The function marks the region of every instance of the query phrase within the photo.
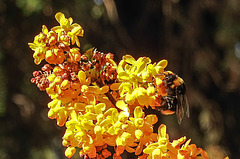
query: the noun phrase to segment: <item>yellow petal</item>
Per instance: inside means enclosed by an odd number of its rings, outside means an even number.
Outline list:
[[[76,24],[78,25],[74,25],[74,27],[72,24],[73,28],[71,31],[71,32],[73,35],[77,35],[80,31],[81,29],[80,25]]]
[[[143,145],[141,141],[140,141],[136,149],[135,154],[137,156],[141,154],[142,153]]]
[[[118,89],[121,91],[125,91],[123,92],[124,94],[126,90],[126,92],[132,93],[132,84],[128,82],[123,82],[125,83],[121,83]]]
[[[143,134],[143,132],[139,129],[135,131],[135,134],[136,138],[140,140],[142,138]]]
[[[159,61],[157,64],[157,66],[160,66],[164,68],[167,66],[168,62],[168,61],[164,59],[164,60]]]
[[[104,111],[104,116],[107,117],[107,116],[111,116],[111,118],[115,121],[119,120],[118,119],[118,114],[119,114],[116,108],[112,108],[108,109],[105,113]]]
[[[88,86],[88,91],[93,93],[98,94],[100,93],[100,88],[97,86]]]
[[[139,128],[143,127],[144,123],[144,120],[142,118],[138,118],[134,120],[135,125],[138,129]]]
[[[70,158],[74,155],[76,151],[75,147],[68,147],[65,152],[65,156],[69,158]]]
[[[62,30],[64,30],[60,27],[62,26],[56,26],[52,28],[51,29],[51,30],[56,32],[57,33],[61,33]],[[59,36],[60,38],[60,35]]]
[[[156,84],[157,86],[161,84],[162,84],[163,80],[162,82],[162,79],[158,78],[155,78],[156,82]]]
[[[78,37],[75,37],[76,44],[79,48],[80,47],[80,43]]]
[[[75,102],[74,107],[77,111],[85,111],[86,104],[82,103],[76,103]]]
[[[191,141],[191,139],[189,139],[189,141],[188,139],[184,145],[183,145],[181,149],[186,149]]]
[[[157,74],[159,74],[163,72],[164,72],[164,67],[160,66],[155,66],[155,70]]]
[[[61,23],[59,22],[63,19],[65,19],[65,15],[63,13],[59,12],[57,13],[56,13],[55,17],[58,22]]]
[[[115,131],[114,126],[111,126],[107,131],[110,135],[114,135],[115,133],[114,134]]]
[[[103,127],[107,127],[114,124],[112,120],[113,119],[108,118],[106,119],[104,119],[99,125]]]
[[[137,106],[134,110],[134,118],[142,118],[143,114],[142,108],[139,106]]]
[[[166,137],[166,125],[162,124],[161,124],[158,129],[158,135],[159,137],[164,138]]]
[[[110,85],[110,89],[113,90],[118,90],[118,89],[121,84],[122,83],[114,83]]]
[[[80,83],[84,83],[86,78],[86,76],[85,72],[81,71],[78,72],[78,77],[80,81]]]
[[[155,124],[158,120],[157,116],[152,114],[151,115],[147,115],[145,119],[145,122],[149,123],[151,125]]]
[[[157,159],[161,158],[161,153],[160,149],[154,149],[152,153],[153,159]]]
[[[120,100],[116,102],[116,106],[120,109],[124,111],[129,112],[128,104],[127,104],[122,100]]]
[[[52,100],[52,101],[48,103],[48,108],[51,108],[60,107],[61,103],[61,101],[56,99]]]
[[[182,137],[176,140],[173,140],[172,145],[174,147],[178,147],[183,144],[186,140],[186,136]]]
[[[100,88],[100,94],[103,94],[108,92],[109,91],[109,87],[108,86],[104,86]]]
[[[152,76],[149,72],[145,71],[142,73],[142,76],[143,80],[150,82],[152,80]]]
[[[135,71],[137,73],[139,73],[145,69],[148,63],[149,64],[151,61],[151,59],[147,57],[141,57],[137,60],[136,64],[137,68]]]
[[[128,63],[131,64],[133,64],[137,61],[130,55],[125,55],[124,57],[123,55],[123,60]]]
[[[126,122],[126,121],[128,118],[129,114],[123,111],[122,110],[119,114],[118,119],[118,121],[122,123]]]
[[[34,52],[37,47],[36,44],[32,43],[28,43],[29,46]]]
[[[54,83],[57,84],[61,84],[62,82],[62,77],[61,76],[57,76],[54,80]]]
[[[154,149],[155,148],[149,146],[143,150],[143,153],[150,154],[151,154]]]
[[[124,60],[121,60],[118,65],[117,70],[118,73],[123,72],[124,72],[124,68],[123,70],[125,64],[126,64]]]
[[[57,123],[57,125],[62,126],[65,124],[68,116],[68,112],[66,110],[62,109],[58,112]]]
[[[68,19],[70,24],[72,24],[73,20],[70,16]]]
[[[147,88],[147,95],[151,96],[152,95],[155,93],[155,88],[152,86],[151,86]]]
[[[136,152],[134,151],[136,150],[128,146],[126,146],[126,151],[130,153]]]
[[[61,84],[60,88],[63,89],[68,89],[70,86],[70,82],[68,80],[64,80]]]
[[[125,99],[125,100],[129,105],[133,105],[135,101],[135,96],[129,93],[127,93]]]
[[[119,80],[122,81],[128,81],[129,79],[129,74],[126,72],[119,72],[118,77]]]
[[[77,114],[76,111],[72,110],[74,111],[71,111],[70,115],[71,119],[76,120],[77,120],[78,116],[77,118]]]
[[[106,107],[106,104],[104,103],[99,103],[95,106],[98,110],[99,109],[102,111],[104,111]]]
[[[42,32],[45,34],[49,33],[48,32],[48,30],[46,26],[44,24],[42,27]]]

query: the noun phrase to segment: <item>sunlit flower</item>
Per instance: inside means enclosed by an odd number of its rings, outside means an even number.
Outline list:
[[[168,151],[167,145],[169,144],[169,138],[167,133],[166,132],[166,126],[162,124],[162,126],[161,124],[158,130],[158,134],[157,139],[158,137],[158,142],[154,143],[151,144],[146,147],[143,151],[144,153],[149,154],[149,158],[160,158],[167,155],[167,151]]]
[[[75,62],[76,61],[77,62],[81,60],[81,55],[79,51],[81,49],[77,48],[73,48],[71,49],[70,49],[68,54],[67,61],[71,62]]]
[[[207,154],[204,150],[201,149],[203,148],[197,148],[195,144],[193,144],[189,145],[189,144],[191,140],[190,138],[185,144],[183,144],[181,148],[178,152],[178,153],[177,157],[180,159],[191,158],[197,158],[198,156],[202,156],[202,158],[207,159],[209,158]]]
[[[71,17],[67,19],[63,13],[59,12],[55,15],[56,20],[59,22],[60,26],[53,27],[51,30],[52,30],[59,34],[59,38],[60,37],[65,33],[62,32],[66,32],[69,37],[71,38],[72,42],[72,44],[75,44],[76,41],[77,46],[80,47],[80,43],[78,37],[79,36],[83,36],[83,31],[82,27],[78,24],[77,23],[71,24],[73,23],[73,19]]]
[[[118,87],[121,98],[125,100],[129,105],[133,105],[136,101],[140,106],[147,106],[145,107],[159,105],[158,96],[160,95],[156,84],[154,80],[154,78],[159,78],[159,76],[158,75],[162,73],[167,64],[167,60],[163,60],[158,63],[151,64],[151,60],[149,58],[145,57],[141,57],[137,60],[135,60],[132,56],[128,55],[124,56],[122,62],[121,60],[117,68],[118,76],[119,81],[121,81],[121,83],[119,87]]]
[[[47,43],[47,36],[48,30],[44,24],[42,27],[42,32],[41,32],[36,36],[34,38],[34,42],[32,43],[28,43],[29,47],[34,51],[33,57],[36,64],[40,64],[40,63],[45,57],[45,53],[47,49],[46,45]]]
[[[35,51],[33,55],[36,64],[40,64],[40,63],[44,58],[48,63],[53,64],[58,64],[62,63],[65,58],[65,56],[62,49],[58,47],[57,42],[57,33],[53,31],[50,31],[50,33],[45,25],[43,25],[42,28],[42,32],[35,36],[34,41],[33,43],[29,43],[30,48],[34,51]]]

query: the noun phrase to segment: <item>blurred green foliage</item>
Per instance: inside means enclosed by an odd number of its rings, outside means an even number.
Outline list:
[[[240,44],[240,0],[203,0],[199,1],[181,0],[153,0],[149,1],[139,0],[128,1],[124,0],[44,0],[0,0],[0,7],[0,126],[0,159],[27,159],[36,158],[53,159],[64,158],[64,149],[60,142],[65,128],[56,127],[56,122],[47,118],[47,104],[50,100],[45,92],[40,92],[30,81],[32,71],[40,69],[42,65],[38,66],[34,65],[32,57],[32,52],[28,47],[27,43],[33,41],[33,37],[41,31],[41,26],[44,24],[50,28],[57,24],[54,16],[57,11],[63,12],[66,16],[70,16],[84,28],[85,32],[84,37],[80,39],[82,52],[93,46],[106,53],[111,52],[115,54],[115,60],[119,61],[123,55],[127,53],[133,55],[136,59],[140,56],[148,56],[154,61],[158,61],[164,58],[169,61],[168,69],[180,75],[186,81],[188,98],[191,108],[191,115],[189,119],[184,119],[182,125],[178,125],[175,116],[163,116],[159,114],[160,123],[165,123],[168,127],[168,132],[172,140],[185,135],[200,147],[205,148],[212,158],[222,158],[227,155],[232,158],[237,158],[240,151],[240,109],[239,105],[240,101],[240,61],[239,56]],[[73,158],[79,158],[76,154]]]

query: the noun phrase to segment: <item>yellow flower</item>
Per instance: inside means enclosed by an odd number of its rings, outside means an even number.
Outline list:
[[[40,63],[45,57],[45,53],[47,49],[47,45],[46,47],[47,41],[47,36],[48,30],[46,26],[44,24],[42,27],[42,32],[41,32],[37,35],[34,37],[34,42],[32,43],[28,43],[29,47],[34,51],[33,57],[36,64],[40,64]]]
[[[62,107],[61,102],[60,100],[56,99],[52,100],[49,104],[48,102],[48,107],[50,108],[48,113],[48,117],[52,119],[57,119],[57,123],[59,126],[63,126],[65,123],[67,119],[69,113],[68,112],[66,108],[64,107]]]
[[[76,41],[77,46],[80,47],[80,43],[78,37],[76,36],[83,36],[83,32],[84,32],[82,28],[79,24],[76,23],[72,24],[73,23],[73,19],[71,17],[67,19],[63,13],[59,12],[57,13],[56,13],[55,17],[58,22],[59,22],[60,26],[53,27],[51,30],[52,30],[59,34],[59,37],[61,37],[63,33],[62,33],[64,30],[71,39],[72,40],[72,44],[75,44]]]
[[[132,136],[133,135],[127,132],[123,132],[123,134],[116,139],[116,142],[117,146],[127,146],[125,145],[129,146],[133,145],[134,141],[134,137]]]
[[[144,153],[149,154],[149,158],[160,158],[164,156],[166,157],[167,153],[166,155],[168,149],[167,146],[169,142],[168,135],[166,132],[166,126],[163,124],[161,124],[158,130],[158,137],[157,135],[158,142],[154,143],[151,144],[146,147],[143,151]]]
[[[186,141],[186,137],[184,136],[185,137],[181,137],[181,138],[177,140],[173,140],[172,145],[174,148],[179,148],[180,150],[180,146]]]
[[[34,51],[35,51],[33,55],[34,61],[36,64],[40,64],[43,59],[44,59],[45,55],[45,47],[41,46],[39,46],[35,48]]]
[[[118,75],[118,79],[121,81],[125,82],[130,80],[133,81],[137,82],[140,81],[140,82],[142,81],[142,77],[140,76],[142,72],[146,69],[147,64],[148,64],[152,61],[149,58],[145,57],[141,57],[136,61],[132,56],[128,55],[124,56],[123,55],[123,59],[119,64],[117,69]]]
[[[80,61],[81,59],[81,55],[79,51],[81,49],[77,48],[74,48],[70,49],[68,56],[69,55],[68,59],[67,57],[67,61],[72,62],[76,61]]]
[[[184,145],[183,144],[181,148],[178,152],[177,156],[179,159],[192,158],[196,158],[200,155],[201,156],[205,159],[208,159],[209,158],[207,154],[204,150],[201,149],[203,148],[197,148],[195,144],[193,144],[189,145],[189,144],[191,140],[190,138]]]

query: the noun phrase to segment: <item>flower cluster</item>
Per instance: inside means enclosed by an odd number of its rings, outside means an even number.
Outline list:
[[[78,24],[74,23],[73,25],[73,19],[71,18],[65,18],[64,14],[63,14],[59,12],[55,16],[56,20],[60,23],[60,26],[53,27],[50,31],[49,31],[45,25],[42,26],[42,32],[40,32],[36,37],[35,35],[34,41],[33,43],[29,43],[30,48],[34,51],[33,57],[35,61],[36,64],[40,64],[40,62],[44,59],[50,64],[61,64],[66,58],[65,53],[71,54],[69,56],[73,58],[75,60],[80,60],[79,53],[78,49],[76,48],[70,49],[70,42],[71,40],[72,44],[76,43],[78,47],[80,47],[80,43],[78,37],[79,36],[83,36],[83,31],[82,27]]]
[[[130,106],[138,105],[143,106],[149,107],[147,106],[160,106],[161,102],[162,96],[167,95],[162,81],[163,77],[164,69],[167,65],[167,60],[162,60],[157,63],[151,64],[151,59],[147,57],[141,57],[136,61],[131,55],[125,55],[120,62],[117,68],[118,75],[118,79],[120,83],[118,88],[120,97],[120,99],[124,100]]]
[[[153,132],[153,125],[159,121],[155,114],[145,115],[144,108],[149,106],[155,109],[163,106],[165,98],[169,96],[165,79],[166,71],[164,70],[167,65],[167,60],[162,60],[157,63],[151,63],[151,59],[146,57],[141,57],[136,60],[131,55],[125,55],[118,65],[113,59],[113,54],[109,53],[105,54],[98,51],[94,48],[88,50],[82,54],[80,52],[80,44],[78,36],[83,36],[83,29],[79,24],[73,23],[73,18],[65,18],[64,14],[59,12],[54,16],[61,26],[51,27],[50,32],[44,24],[41,31],[34,39],[34,43],[29,43],[30,48],[34,51],[33,57],[36,64],[40,64],[44,60],[48,63],[43,66],[41,71],[34,71],[31,82],[36,84],[41,91],[46,91],[52,101],[48,103],[48,117],[52,119],[56,119],[59,126],[66,126],[66,130],[63,137],[62,145],[67,147],[65,154],[69,159],[74,155],[77,150],[76,148],[80,149],[79,156],[86,158],[97,158],[102,159],[110,157],[121,159],[121,154],[125,151],[135,154],[139,159],[162,158],[195,158],[197,157],[208,158],[207,153],[193,144],[189,145],[190,140],[186,141],[186,137],[170,142],[167,134],[165,125],[161,125],[158,130],[158,134]],[[114,147],[114,152],[109,152],[109,147]]]
[[[166,132],[166,126],[162,124],[159,128],[158,131],[158,137],[157,135],[158,141],[155,143],[153,143],[147,146],[143,151],[145,153],[149,155],[149,158],[153,158],[155,159],[160,158],[164,159],[173,158],[181,159],[198,158],[209,158],[207,152],[201,149],[202,148],[197,148],[195,144],[193,144],[189,145],[191,140],[192,139],[190,139],[186,141],[186,137],[185,136],[177,140],[175,140],[172,142],[169,141],[169,137],[167,133]]]
[[[79,113],[72,111],[70,115],[70,120],[65,123],[67,128],[64,136],[63,137],[63,145],[68,147],[66,154],[67,157],[71,157],[75,152],[75,147],[79,147],[83,149],[79,152],[91,158],[93,158],[102,155],[101,153],[96,153],[105,150],[107,145],[116,147],[116,151],[114,156],[120,156],[124,150],[125,150],[131,153],[135,152],[136,155],[139,155],[142,151],[143,145],[149,144],[153,142],[157,141],[157,134],[153,133],[153,129],[152,125],[157,122],[157,117],[154,115],[149,115],[145,117],[143,112],[140,107],[136,107],[134,111],[134,116],[130,118],[128,113],[123,111],[119,112],[116,108],[111,108],[106,111],[105,112],[106,106],[103,102],[95,105],[88,105],[85,107],[86,111],[85,113]],[[72,151],[68,151],[69,148]],[[107,150],[103,151],[106,152]]]

